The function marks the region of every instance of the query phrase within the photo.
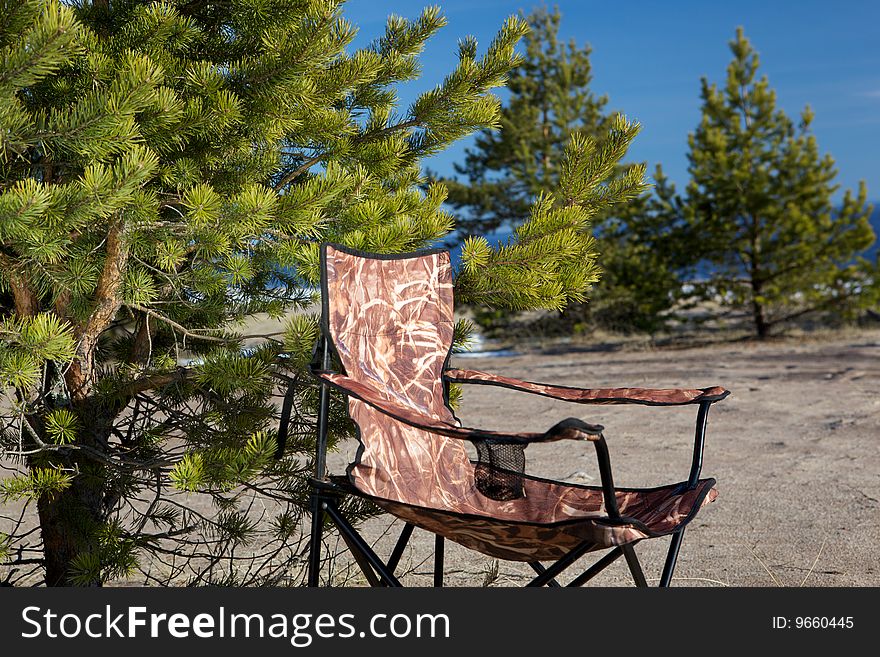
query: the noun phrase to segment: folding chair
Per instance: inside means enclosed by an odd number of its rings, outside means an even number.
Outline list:
[[[309,586],[318,586],[322,535],[327,518],[335,525],[371,586],[401,586],[394,573],[415,526],[435,534],[434,586],[442,586],[445,538],[492,557],[528,563],[537,573],[527,586],[558,585],[557,576],[588,552],[610,548],[608,553],[569,582],[568,586],[581,586],[623,555],[637,586],[648,585],[632,546],[643,539],[672,535],[659,586],[669,586],[686,526],[716,494],[714,479],[699,479],[709,407],[730,393],[721,387],[698,389],[583,389],[529,382],[475,371],[449,368],[453,331],[453,283],[449,252],[439,249],[400,255],[371,254],[327,243],[322,248],[322,333],[311,372],[320,380],[316,474],[313,480],[311,540],[307,579]],[[687,480],[656,488],[615,488],[603,428],[571,417],[541,433],[510,433],[463,427],[448,404],[450,383],[493,385],[582,404],[694,405],[698,407],[692,466]],[[588,441],[595,447],[602,486],[585,486],[526,475],[524,450],[528,444],[559,440]],[[406,523],[388,561],[381,559],[340,510],[340,501],[346,494],[364,497]],[[357,428],[360,446],[344,477],[330,477],[325,472],[330,388],[346,394],[349,413]],[[467,440],[476,447],[477,460],[471,460],[465,446]],[[333,355],[343,370],[330,371]]]

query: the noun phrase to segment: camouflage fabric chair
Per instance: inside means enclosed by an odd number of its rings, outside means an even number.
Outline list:
[[[709,406],[730,394],[722,388],[653,390],[636,388],[584,389],[528,382],[476,371],[449,368],[453,331],[453,279],[448,251],[434,250],[402,255],[376,255],[326,243],[322,248],[322,334],[312,372],[322,383],[313,506],[308,584],[318,586],[322,532],[327,517],[336,525],[371,585],[400,586],[394,572],[415,526],[435,534],[434,585],[442,585],[444,538],[496,558],[530,563],[537,575],[528,585],[558,585],[556,577],[588,551],[611,549],[601,559],[568,583],[580,586],[622,555],[637,585],[647,585],[632,545],[644,539],[672,535],[660,586],[669,586],[686,526],[702,506],[716,498],[715,479],[699,479]],[[696,405],[698,409],[692,469],[687,480],[651,489],[615,488],[602,427],[573,418],[564,419],[543,433],[505,433],[461,426],[447,402],[450,383],[493,385],[582,404]],[[587,441],[596,448],[602,486],[585,486],[533,477],[526,474],[524,450],[528,444],[562,440]],[[340,498],[352,494],[364,497],[405,522],[399,541],[387,561],[383,561],[340,512]],[[345,477],[330,477],[324,472],[330,388],[347,395],[349,414],[358,428],[360,447]],[[473,443],[478,459],[470,460],[465,442]],[[342,371],[330,371],[334,359]]]

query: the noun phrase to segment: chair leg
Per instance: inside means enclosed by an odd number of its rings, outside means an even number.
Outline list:
[[[547,569],[539,562],[529,562],[529,564],[535,572],[539,575],[543,574]],[[552,587],[559,587],[561,586],[556,579],[551,579],[547,584],[547,586]]]
[[[385,586],[384,582],[379,578],[367,559],[357,546],[345,532],[341,532],[340,534],[368,582],[371,587],[380,587]]]
[[[567,584],[567,587],[579,587],[583,585],[598,574],[616,560],[624,553],[623,548],[618,546],[613,549],[580,575]]]
[[[647,587],[647,582],[632,544],[626,544],[621,547],[636,586],[641,587]]]
[[[311,510],[312,518],[307,577],[307,584],[310,588],[319,586],[320,566],[320,556],[322,541],[324,518],[324,502],[319,494],[315,490],[312,497],[312,506]]]
[[[680,528],[677,532],[673,533],[666,560],[659,584],[660,587],[669,587],[673,575],[684,534],[684,528]]]
[[[566,569],[592,548],[595,545],[589,541],[584,541],[528,583],[525,585],[528,587],[542,587]]]
[[[346,542],[354,552],[360,553],[385,585],[400,588],[401,584],[367,543],[357,532],[345,517],[341,515],[332,502],[326,504],[325,511],[340,531]]]
[[[403,528],[387,564],[389,572],[394,573],[412,534],[414,529],[414,525],[410,523],[406,523]]]
[[[434,568],[434,587],[443,587],[444,550],[444,537],[438,534],[435,537]]]

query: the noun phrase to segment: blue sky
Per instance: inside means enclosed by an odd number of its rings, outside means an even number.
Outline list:
[[[642,122],[643,128],[627,159],[648,162],[649,172],[658,161],[672,180],[682,187],[687,182],[686,139],[699,121],[699,82],[702,75],[722,85],[731,55],[727,44],[740,24],[760,55],[762,70],[777,93],[778,104],[794,119],[808,103],[816,113],[813,128],[821,151],[832,154],[837,162],[841,186],[855,189],[860,179],[867,181],[869,198],[880,202],[880,4],[871,0],[824,2],[808,0],[666,1],[631,0],[624,3],[590,0],[558,0],[562,15],[561,36],[592,45],[593,91],[610,96],[608,106]],[[361,29],[354,46],[362,46],[382,33],[387,15],[394,13],[414,18],[426,4],[439,4],[449,24],[429,42],[422,58],[423,78],[400,89],[402,101],[409,102],[420,92],[437,84],[454,67],[458,39],[472,33],[484,49],[507,16],[541,3],[506,0],[348,0],[344,14]],[[462,160],[468,139],[426,162],[434,170],[451,176],[453,162]]]

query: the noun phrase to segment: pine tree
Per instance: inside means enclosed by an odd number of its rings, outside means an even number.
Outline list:
[[[468,181],[462,184],[455,179],[444,181],[449,189],[449,204],[457,210],[467,209],[467,214],[459,219],[458,230],[465,236],[485,235],[498,228],[522,222],[536,196],[555,187],[559,180],[558,166],[566,145],[575,133],[601,140],[612,117],[606,114],[607,97],[596,97],[589,86],[592,79],[589,45],[579,47],[575,42],[561,43],[558,37],[561,15],[557,8],[551,12],[542,6],[527,17],[530,30],[523,40],[525,53],[522,64],[511,73],[508,85],[509,99],[501,111],[500,130],[485,130],[478,134],[472,148],[467,149],[463,164],[454,164],[455,172]]]
[[[94,584],[140,572],[145,581],[242,584],[294,581],[314,442],[317,393],[305,367],[319,329],[314,309],[321,240],[387,253],[409,251],[434,243],[454,228],[454,218],[443,209],[445,187],[426,182],[419,161],[469,133],[499,125],[499,100],[491,93],[518,63],[515,46],[527,27],[512,17],[481,55],[473,38],[461,40],[455,70],[408,107],[399,107],[396,87],[420,76],[419,53],[445,21],[436,7],[411,20],[392,15],[383,34],[366,48],[350,51],[356,28],[345,20],[340,0],[246,0],[220,5],[185,1],[96,0],[69,5],[58,0],[0,0],[0,377],[6,396],[0,457],[14,458],[18,472],[0,480],[0,500],[25,502],[25,512],[36,507],[42,543],[13,523],[0,542],[0,555],[30,555],[39,548],[47,584]],[[589,220],[607,204],[642,189],[638,172],[607,186],[602,182],[636,132],[636,127],[617,119],[603,149],[588,139],[573,139],[559,161],[560,185],[527,208],[530,217],[520,237],[498,251],[475,239],[466,249],[457,294],[517,307],[560,307],[582,297],[597,271]],[[259,313],[289,318],[283,337],[247,334],[241,322]],[[294,401],[284,456],[277,460],[278,399],[289,389]],[[341,400],[335,399],[331,421],[332,441],[352,435]],[[197,492],[213,504],[212,512],[199,512],[186,496]]]
[[[727,81],[722,89],[702,79],[702,119],[696,131],[690,135],[688,210],[715,272],[712,278],[713,295],[729,307],[748,310],[757,337],[765,338],[777,327],[814,312],[845,319],[874,300],[876,270],[859,256],[875,239],[868,220],[871,212],[864,182],[855,194],[847,189],[840,204],[834,201],[836,169],[831,155],[820,155],[816,140],[809,130],[813,116],[809,107],[805,108],[798,126],[780,109],[766,77],[757,78],[759,58],[740,28],[730,46],[734,57],[727,70]]]
[[[653,335],[667,329],[682,319],[682,312],[694,305],[693,295],[685,292],[684,284],[693,279],[701,252],[700,242],[686,216],[684,201],[658,164],[653,175],[652,193],[616,210],[603,222],[600,243],[603,276],[587,309],[591,320],[604,328],[621,333],[640,332]],[[576,308],[575,312],[583,313],[586,308]]]
[[[591,47],[559,41],[560,11],[538,8],[527,17],[531,30],[524,40],[524,63],[510,75],[509,98],[501,112],[501,131],[483,130],[466,153],[463,163],[454,165],[457,177],[443,181],[449,188],[449,204],[462,214],[457,223],[458,239],[487,235],[498,228],[516,228],[528,215],[528,207],[542,194],[552,190],[560,183],[559,158],[574,135],[582,135],[596,141],[600,150],[605,147],[604,138],[619,116],[606,110],[607,96],[598,96],[589,88],[592,80]],[[680,284],[679,253],[669,240],[672,227],[659,221],[669,217],[643,197],[626,199],[628,203],[606,204],[591,218],[598,250],[602,255],[602,280],[593,288],[589,304],[578,301],[568,305],[553,321],[555,331],[582,330],[589,324],[617,330],[657,331],[666,323],[663,313],[671,310]],[[478,312],[477,317],[489,330],[506,329],[511,319],[509,312]],[[644,165],[617,165],[610,178],[642,177]]]

